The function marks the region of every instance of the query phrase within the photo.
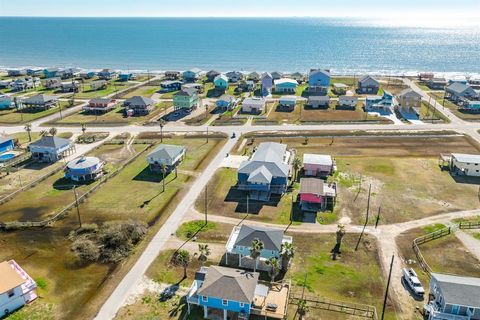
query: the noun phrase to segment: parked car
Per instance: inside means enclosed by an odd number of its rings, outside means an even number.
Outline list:
[[[403,268],[402,271],[402,277],[405,282],[414,294],[418,296],[423,296],[425,292],[425,291],[417,275],[413,269],[412,268],[406,269],[408,268]]]

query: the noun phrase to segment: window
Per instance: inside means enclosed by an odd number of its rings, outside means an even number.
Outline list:
[[[244,308],[244,303],[242,302],[239,303],[240,308]]]
[[[460,306],[458,305],[453,305],[452,308],[452,314],[454,314],[458,315],[460,311]]]
[[[207,302],[208,301],[208,297],[206,296],[202,296],[202,300],[203,302]]]
[[[224,299],[222,301],[222,305],[224,306],[228,306],[228,300]]]
[[[14,296],[15,294],[14,290],[13,289],[9,291],[8,292],[8,298],[10,298]]]

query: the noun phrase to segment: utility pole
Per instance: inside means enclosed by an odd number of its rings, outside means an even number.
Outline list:
[[[377,215],[376,219],[375,228],[377,228],[380,218],[381,207],[379,206]]]
[[[206,132],[206,143],[210,142],[209,141],[209,128],[207,125]]]
[[[362,237],[367,224],[368,224],[369,216],[370,201],[371,187],[371,183],[369,187],[369,192],[367,206],[366,218],[365,223],[363,227],[362,231],[357,242],[355,249],[355,251],[357,251]]]
[[[207,225],[208,221],[208,190],[208,183],[205,187],[205,195],[204,202],[205,218],[205,226]]]
[[[79,227],[82,228],[82,223],[80,213],[78,201],[78,197],[76,191],[76,187],[74,184],[73,191],[74,193],[76,206],[78,219],[79,223]]]
[[[392,272],[394,260],[394,255],[392,255],[392,256],[389,273],[386,290],[385,293],[383,305],[382,312],[381,320],[385,319],[384,318],[385,311],[388,295],[389,288],[391,279]]]
[[[293,222],[294,203],[294,197],[292,192],[291,197],[291,210],[290,217],[290,221]]]

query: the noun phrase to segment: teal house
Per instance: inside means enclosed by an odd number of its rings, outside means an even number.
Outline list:
[[[199,98],[197,93],[193,90],[181,90],[173,95],[173,102],[174,110],[185,110],[190,111],[198,107],[199,103]]]
[[[225,91],[228,87],[228,79],[226,75],[220,74],[214,78],[214,81],[215,89]]]
[[[47,68],[43,70],[43,71],[45,78],[51,78],[56,77],[59,71],[59,69],[57,68]]]
[[[119,76],[119,80],[122,81],[129,81],[134,79],[135,78],[133,73],[120,73]]]

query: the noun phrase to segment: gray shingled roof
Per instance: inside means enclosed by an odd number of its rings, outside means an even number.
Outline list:
[[[480,308],[480,278],[460,276],[432,273],[432,277],[436,279],[439,284],[445,303],[473,307]]]
[[[411,88],[407,88],[403,90],[398,94],[398,97],[406,97],[410,96],[411,97],[415,97],[419,99],[421,99],[422,96],[418,93],[412,89]]]
[[[255,290],[258,282],[259,274],[255,272],[217,266],[212,266],[207,269],[207,273],[204,281],[202,287],[198,289],[197,294],[201,296],[213,297],[221,299],[226,299],[232,301],[247,303],[252,303],[255,294]]]
[[[377,84],[375,85],[379,85],[379,81],[374,78],[373,77],[369,75],[366,75],[361,78],[360,78],[359,82],[362,84],[366,82],[371,82]]]
[[[270,142],[264,142],[260,143],[256,151],[250,160],[242,162],[238,171],[239,173],[252,174],[254,171],[263,166],[269,171],[272,176],[281,177],[287,177],[289,170],[289,166],[283,162],[283,157],[285,153],[287,145],[283,144],[276,143]]]
[[[56,97],[52,96],[42,95],[44,94],[38,94],[23,100],[23,103],[28,104],[43,104],[48,103],[54,101],[56,101]]]
[[[267,228],[256,226],[242,225],[239,232],[238,236],[234,245],[237,246],[251,247],[252,241],[255,239],[257,239],[264,243],[264,249],[269,250],[273,250],[280,251],[284,234],[284,231],[280,229]]]
[[[125,100],[125,104],[127,105],[140,106],[148,106],[154,104],[154,100],[141,96],[135,96]]]
[[[468,85],[458,82],[454,82],[446,88],[448,89],[446,90],[459,94],[461,94],[470,88]]]
[[[70,140],[53,136],[43,136],[43,137],[36,141],[31,143],[29,146],[42,147],[49,147],[57,149],[61,148],[72,143]]]
[[[191,88],[189,89],[181,90],[174,94],[174,96],[188,96],[190,97],[194,95],[195,93]]]
[[[179,155],[185,150],[185,147],[181,146],[173,145],[162,144],[157,147],[150,153],[149,153],[148,157],[153,157],[161,159],[170,159],[170,160],[174,159]]]
[[[253,183],[261,183],[265,184],[270,183],[272,179],[272,175],[268,169],[264,166],[261,166],[251,172],[248,178],[248,182]]]

